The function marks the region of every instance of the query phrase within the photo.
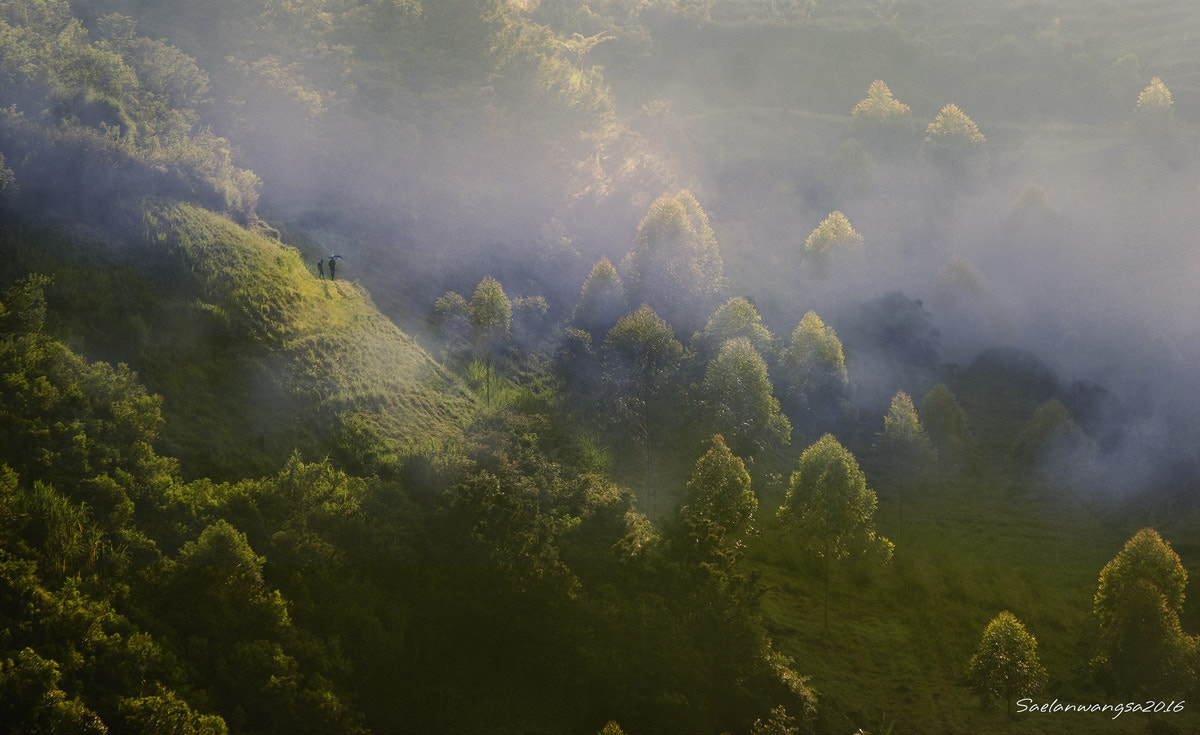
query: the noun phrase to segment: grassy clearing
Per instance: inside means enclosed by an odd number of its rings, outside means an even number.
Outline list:
[[[186,475],[232,477],[274,471],[295,448],[314,458],[332,453],[348,461],[370,455],[436,454],[455,447],[474,409],[474,399],[409,336],[376,310],[366,290],[354,282],[318,280],[293,248],[247,230],[211,212],[187,205],[159,202],[132,209],[119,232],[27,233],[6,238],[6,249],[15,250],[23,270],[47,272],[56,278],[49,297],[69,340],[91,357],[128,363],[138,370],[151,390],[164,396],[163,451],[180,458]]]

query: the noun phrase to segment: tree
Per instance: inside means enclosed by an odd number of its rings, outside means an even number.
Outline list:
[[[138,735],[227,735],[228,731],[225,723],[219,716],[199,714],[171,691],[160,687],[159,691],[153,695],[122,699],[120,709],[125,721],[126,731]]]
[[[1013,446],[1013,455],[1032,474],[1049,483],[1073,485],[1085,484],[1098,473],[1097,445],[1073,419],[1067,407],[1059,399],[1051,399],[1039,406],[1017,436]]]
[[[985,137],[979,130],[977,125],[959,108],[951,102],[944,107],[926,129],[925,144],[927,148],[935,158],[955,169],[968,170],[986,163],[986,155],[984,151]]]
[[[748,339],[754,348],[761,354],[765,354],[772,349],[772,335],[763,324],[760,316],[753,303],[742,297],[732,297],[715,311],[700,334],[700,341],[711,358],[727,341],[740,337]]]
[[[941,459],[961,463],[968,458],[973,441],[967,422],[966,415],[953,392],[945,384],[939,383],[930,388],[921,401],[920,414],[923,418],[925,428]]]
[[[992,620],[984,630],[978,650],[969,661],[968,678],[974,691],[979,694],[985,703],[994,698],[1005,699],[1009,714],[1014,697],[1031,695],[1039,691],[1046,681],[1047,673],[1039,661],[1037,653],[1037,641],[1017,618],[1007,611],[1003,611]]]
[[[731,566],[740,557],[744,539],[759,503],[751,488],[751,479],[741,459],[732,453],[721,435],[713,435],[711,447],[696,463],[692,474],[685,487],[684,503],[679,512],[687,556],[699,562],[716,562],[723,567]]]
[[[1139,115],[1152,116],[1166,116],[1173,110],[1173,101],[1171,93],[1159,77],[1154,77],[1138,96],[1136,109]]]
[[[625,295],[622,283],[616,270],[607,258],[603,258],[593,266],[583,285],[571,318],[571,325],[588,333],[597,340],[613,326],[625,310]]]
[[[63,675],[56,661],[43,658],[27,646],[14,657],[0,662],[0,720],[15,733],[69,733],[83,735],[102,735],[108,731],[105,724],[77,698],[71,698],[59,687]]]
[[[629,257],[628,289],[631,303],[648,303],[672,325],[685,327],[696,322],[701,315],[710,311],[724,288],[723,264],[716,239],[706,215],[693,195],[685,189],[674,196],[664,195],[653,203],[638,227],[633,250]]]
[[[891,542],[874,532],[874,515],[877,505],[877,495],[867,487],[865,477],[853,455],[830,434],[826,434],[801,454],[797,470],[792,474],[789,488],[778,514],[785,526],[793,530],[805,549],[824,562],[824,603],[825,627],[828,631],[828,600],[831,562],[856,554],[877,553],[882,561],[890,561],[893,549]]]
[[[936,459],[936,451],[920,422],[911,398],[904,391],[898,391],[892,400],[884,420],[884,429],[877,447],[878,455],[887,471],[884,475],[890,479],[889,484],[897,494],[899,517],[899,540],[902,541],[904,524],[903,509],[904,490],[910,485],[924,478]]]
[[[1099,653],[1092,665],[1109,687],[1120,693],[1135,696],[1143,693],[1156,695],[1186,690],[1187,685],[1194,683],[1196,672],[1188,659],[1194,656],[1195,641],[1182,633],[1179,620],[1185,596],[1187,574],[1178,556],[1167,542],[1153,529],[1145,528],[1135,534],[1101,571],[1092,609],[1100,626]]]
[[[863,237],[855,231],[844,214],[838,210],[829,214],[810,234],[806,239],[804,246],[805,255],[814,265],[821,276],[827,272],[835,252],[862,246]]]
[[[821,418],[814,415],[822,409],[837,405],[845,397],[849,383],[842,344],[834,330],[826,325],[815,312],[809,311],[802,318],[792,334],[789,347],[783,351],[780,361],[781,378],[784,388],[783,397],[794,417],[798,413],[810,414],[812,419]],[[817,421],[807,421],[807,425],[814,425]]]
[[[785,707],[781,705],[772,709],[766,723],[761,719],[756,719],[750,731],[750,735],[801,735],[802,730],[795,718],[789,715]]]
[[[874,124],[883,125],[895,124],[900,121],[911,120],[911,108],[907,105],[896,100],[887,84],[881,80],[874,80],[869,87],[867,97],[857,103],[851,112],[851,116],[857,120],[868,121]]]
[[[888,86],[881,80],[875,80],[870,85],[867,97],[856,104],[851,113],[853,127],[856,133],[867,141],[876,143],[882,146],[890,146],[900,142],[914,131],[911,109],[908,105],[896,100]]]
[[[954,150],[974,150],[985,143],[986,139],[977,126],[964,112],[953,103],[946,104],[926,129],[925,143],[939,149]]]
[[[490,407],[490,385],[494,355],[509,333],[512,319],[512,307],[500,283],[488,275],[479,283],[469,305],[469,322],[474,334],[478,350],[484,355],[486,366],[486,402]]]
[[[920,421],[910,396],[903,391],[898,391],[891,401],[888,411],[884,418],[884,428],[878,447],[883,460],[899,484],[903,485],[918,479],[936,459],[936,452]]]
[[[656,407],[663,397],[661,393],[669,384],[678,369],[683,349],[670,326],[647,305],[643,305],[636,311],[621,318],[607,335],[603,347],[605,380],[612,387],[617,410],[642,446],[648,475],[650,466],[650,446],[653,435],[652,420]]]
[[[739,337],[724,343],[717,357],[708,365],[703,386],[712,422],[717,429],[729,436],[734,448],[740,452],[749,454],[755,450],[775,445],[786,445],[790,440],[791,424],[781,412],[778,400],[774,397],[765,362],[747,338]]]
[[[435,301],[433,308],[432,320],[437,328],[441,330],[449,345],[453,348],[466,340],[469,323],[470,308],[466,299],[455,291],[449,291]]]

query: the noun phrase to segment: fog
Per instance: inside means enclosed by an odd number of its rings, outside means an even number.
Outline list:
[[[311,261],[335,250],[346,258],[338,274],[364,281],[384,311],[409,331],[423,329],[434,300],[450,288],[467,295],[484,275],[498,277],[509,296],[545,296],[551,321],[565,324],[587,271],[602,256],[620,264],[651,201],[686,188],[694,193],[716,233],[731,294],[749,297],[773,332],[785,338],[810,308],[841,334],[863,415],[879,414],[897,389],[918,393],[937,381],[946,362],[966,368],[980,351],[1001,345],[1029,351],[1054,371],[1064,391],[1077,381],[1102,385],[1121,405],[1122,439],[1103,446],[1114,467],[1142,476],[1158,463],[1134,459],[1150,448],[1172,458],[1196,453],[1200,343],[1197,132],[1200,77],[1186,53],[1187,27],[1145,7],[1111,18],[1064,3],[963,5],[946,2],[868,4],[613,2],[593,3],[362,3],[313,0],[282,12],[261,4],[200,3],[184,18],[162,4],[127,0],[72,5],[94,40],[104,38],[102,16],[116,11],[133,17],[138,33],[182,48],[210,76],[209,94],[195,105],[196,126],[227,138],[235,164],[254,170],[264,180],[258,213]],[[936,336],[936,357],[918,364],[874,343],[862,315],[893,293],[918,302]],[[876,78],[912,109],[911,130],[882,144],[862,137],[849,112]],[[949,102],[957,103],[988,139],[968,160],[948,165],[923,141],[926,124]],[[802,253],[806,235],[834,210],[844,212],[864,242],[855,252],[837,253],[823,274]],[[1175,93],[1175,108],[1155,122],[1138,115],[1138,91],[1157,76]],[[16,92],[5,104],[28,103]]]

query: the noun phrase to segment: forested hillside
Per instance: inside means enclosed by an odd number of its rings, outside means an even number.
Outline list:
[[[0,0],[0,730],[16,733],[748,733],[1187,733],[1200,729],[1200,606],[1187,603],[1187,577],[1200,569],[1199,289],[1200,65],[1191,52],[1200,17],[1185,1],[1131,3],[764,0],[193,0]]]

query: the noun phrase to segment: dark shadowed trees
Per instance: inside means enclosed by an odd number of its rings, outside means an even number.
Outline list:
[[[611,329],[626,310],[626,302],[623,284],[616,270],[608,259],[604,258],[597,262],[592,268],[583,285],[571,318],[571,325],[588,333],[596,340],[600,340]]]
[[[612,399],[619,416],[642,447],[648,473],[650,460],[650,448],[654,434],[654,415],[667,398],[664,393],[679,367],[683,349],[670,326],[648,305],[643,305],[638,310],[621,318],[609,332],[603,346],[604,378],[613,391]]]

